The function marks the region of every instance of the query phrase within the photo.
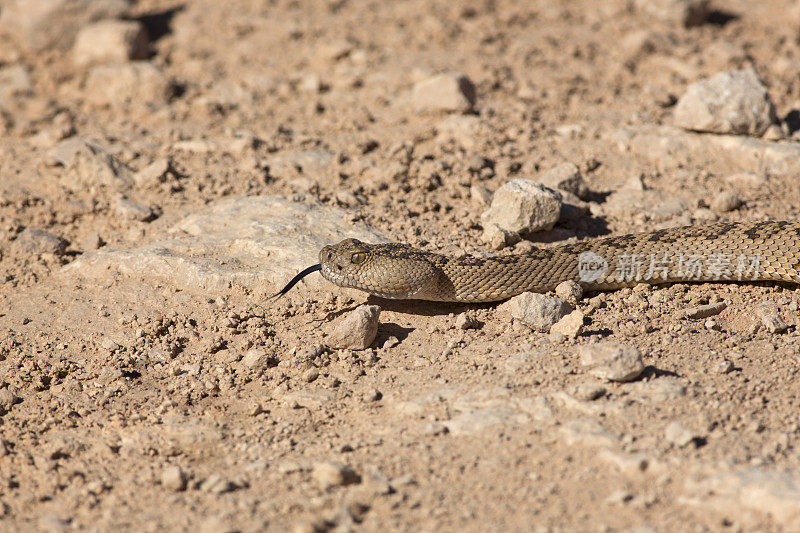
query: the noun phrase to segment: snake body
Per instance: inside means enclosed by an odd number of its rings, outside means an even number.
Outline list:
[[[319,254],[321,274],[338,286],[354,288],[385,298],[459,302],[488,302],[506,299],[525,292],[548,292],[564,281],[573,280],[587,290],[609,290],[645,283],[724,281],[744,282],[768,280],[800,283],[800,223],[788,221],[757,221],[690,226],[603,238],[536,250],[526,254],[488,257],[451,257],[417,249],[405,244],[366,244],[352,238],[323,248]]]

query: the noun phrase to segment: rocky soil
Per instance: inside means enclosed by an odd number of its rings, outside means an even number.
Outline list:
[[[277,301],[268,298],[296,273],[315,262],[320,246],[346,238],[405,242],[440,253],[507,254],[605,235],[724,220],[797,219],[800,205],[800,4],[787,0],[677,0],[410,2],[246,0],[7,0],[0,4],[0,530],[275,531],[421,530],[779,531],[800,529],[800,292],[793,286],[767,283],[646,285],[603,294],[585,294],[575,285],[500,305],[455,305],[382,300],[332,286],[315,273]]]

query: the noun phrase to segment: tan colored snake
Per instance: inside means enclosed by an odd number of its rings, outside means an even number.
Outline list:
[[[532,251],[526,254],[479,258],[470,256],[452,257],[419,250],[404,244],[366,244],[352,238],[323,248],[319,255],[320,264],[308,268],[296,276],[279,294],[284,294],[306,274],[319,270],[326,279],[339,286],[359,289],[374,295],[387,298],[458,302],[488,302],[502,300],[526,292],[544,292],[552,290],[562,281],[575,280],[586,290],[608,290],[644,283],[731,281],[783,281],[800,283],[800,223],[785,221],[759,221],[691,226],[603,238]]]

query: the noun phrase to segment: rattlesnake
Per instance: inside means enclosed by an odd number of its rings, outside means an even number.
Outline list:
[[[417,249],[405,244],[366,244],[354,239],[347,239],[337,244],[323,247],[319,255],[320,264],[308,268],[296,276],[279,294],[284,294],[307,274],[319,270],[326,279],[339,286],[355,288],[385,298],[459,302],[488,302],[506,299],[524,292],[548,292],[567,279],[576,281],[586,290],[609,290],[646,283],[729,281],[742,282],[767,280],[800,283],[800,223],[787,221],[756,221],[691,226],[602,238],[531,251],[525,254],[488,257],[450,257]]]

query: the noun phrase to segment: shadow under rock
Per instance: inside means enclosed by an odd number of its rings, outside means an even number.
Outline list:
[[[384,310],[407,314],[411,314],[423,316],[437,316],[453,314],[458,314],[473,309],[486,309],[493,308],[503,302],[475,303],[468,304],[457,302],[434,302],[422,300],[395,300],[382,298],[370,295],[366,303],[379,306]]]
[[[706,23],[717,26],[721,27],[732,21],[740,19],[740,15],[735,13],[719,9],[715,9],[710,11],[706,18]]]
[[[407,338],[410,332],[414,331],[414,328],[403,327],[395,323],[389,322],[381,322],[379,325],[378,332],[375,341],[373,341],[373,346],[383,346],[384,344],[389,338],[394,337],[401,342]]]
[[[135,17],[145,28],[151,41],[155,42],[165,36],[172,33],[172,21],[175,15],[184,9],[185,5],[179,5],[168,9],[150,13]]]
[[[670,370],[666,370],[660,369],[651,365],[647,365],[637,381],[640,381],[644,379],[652,379],[662,377],[681,377],[680,374]]]

